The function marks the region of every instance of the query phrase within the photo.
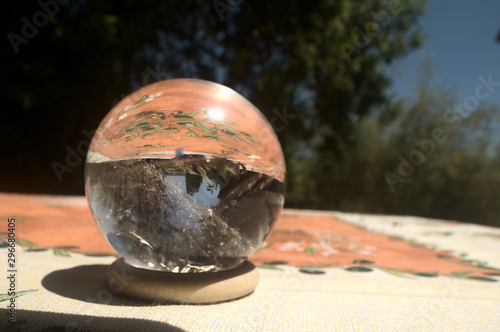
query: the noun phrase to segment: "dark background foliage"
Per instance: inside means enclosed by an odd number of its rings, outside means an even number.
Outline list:
[[[423,80],[416,100],[402,101],[386,93],[391,81],[384,68],[418,47],[424,40],[417,23],[425,8],[425,2],[416,0],[384,1],[155,1],[99,1],[95,0],[61,1],[4,2],[1,25],[5,37],[1,53],[0,72],[4,83],[3,114],[0,126],[1,154],[5,159],[0,165],[0,191],[60,194],[83,194],[83,176],[85,152],[91,132],[116,102],[138,88],[159,80],[180,77],[195,77],[214,81],[231,87],[252,101],[270,121],[275,117],[275,127],[285,152],[288,169],[287,207],[423,215],[499,225],[495,198],[497,178],[493,166],[500,162],[494,146],[486,146],[487,136],[473,140],[457,131],[451,132],[446,144],[437,147],[428,160],[403,182],[398,182],[391,191],[384,173],[398,168],[398,156],[410,153],[415,147],[413,141],[424,137],[439,124],[433,114],[437,107],[447,107],[455,97],[443,90],[429,88],[429,81]],[[463,128],[485,125],[497,110],[489,108],[460,123]],[[472,172],[480,179],[474,182],[464,176]],[[493,191],[485,193],[479,184],[488,186]],[[26,22],[37,30],[32,36]],[[464,144],[471,144],[470,150],[463,149]]]

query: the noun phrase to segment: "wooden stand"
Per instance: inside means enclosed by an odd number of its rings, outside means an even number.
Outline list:
[[[253,264],[247,261],[235,269],[221,272],[189,273],[175,273],[149,270],[136,268],[125,263],[124,258],[119,258],[109,268],[107,274],[109,286],[120,285],[120,290],[122,294],[135,298],[154,301],[164,301],[170,303],[193,304],[208,304],[236,299],[252,293],[257,285],[259,278],[258,270]]]

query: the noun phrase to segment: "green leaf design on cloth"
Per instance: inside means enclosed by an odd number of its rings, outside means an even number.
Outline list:
[[[415,279],[415,277],[412,277],[409,275],[410,271],[405,269],[395,269],[391,268],[379,267],[377,266],[376,268],[378,269],[394,276],[410,279]]]
[[[93,257],[109,257],[113,256],[118,258],[121,257],[120,255],[106,252],[96,251],[80,251],[82,252],[77,252],[86,256]]]
[[[194,118],[200,111],[195,111],[187,113],[179,110],[158,110],[154,111],[145,111],[135,115],[138,122],[128,124],[122,131],[113,138],[127,142],[137,139],[143,139],[147,137],[160,134],[165,135],[177,134],[181,131],[186,130],[185,135],[189,137],[208,138],[212,140],[225,142],[229,139],[239,143],[241,142],[256,146],[262,143],[244,131],[238,130],[234,127],[240,127],[240,124],[226,121],[215,120],[208,117],[201,119]],[[129,111],[145,104],[145,102],[132,107],[126,111],[121,110],[117,116],[117,124],[119,124],[118,117],[123,114]],[[208,114],[208,110],[203,110],[206,116]]]
[[[16,292],[14,296],[11,296],[7,294],[0,294],[0,302],[2,302],[10,300],[10,298],[16,298],[24,295],[29,293],[37,291],[37,289],[33,289],[35,290],[29,290]]]
[[[29,248],[29,249],[37,247],[38,246],[34,243],[30,241],[24,239],[18,238],[17,237],[16,242],[21,245]]]
[[[449,275],[450,277],[459,278],[466,278],[470,273],[471,275],[472,271],[456,271],[458,272],[454,272]]]
[[[317,252],[317,249],[316,249],[312,247],[308,247],[305,249],[305,253],[309,254],[313,254],[313,253]]]
[[[270,244],[264,247],[259,248],[257,251],[263,251],[268,250],[272,248],[272,244]]]
[[[439,274],[435,271],[421,271],[423,272],[418,272],[414,273],[415,275],[425,277],[437,277],[438,275]]]
[[[60,249],[53,249],[54,256],[55,255],[57,256],[70,257],[70,253],[69,255],[68,251]]]

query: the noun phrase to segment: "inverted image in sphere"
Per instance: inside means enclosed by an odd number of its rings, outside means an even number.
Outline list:
[[[283,207],[285,190],[285,165],[282,150],[273,129],[261,113],[246,99],[231,89],[216,83],[193,79],[173,79],[152,84],[128,96],[115,106],[102,121],[92,140],[87,157],[85,176],[86,195],[97,225],[110,244],[129,264],[141,268],[174,272],[202,272],[228,270],[237,267],[258,249],[276,221]]]

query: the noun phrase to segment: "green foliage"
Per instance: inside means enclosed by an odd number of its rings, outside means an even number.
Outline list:
[[[176,77],[194,77],[215,81],[232,87],[246,96],[271,120],[276,116],[272,109],[286,109],[296,118],[277,124],[288,162],[303,170],[301,151],[297,154],[293,147],[297,145],[305,146],[308,154],[320,153],[326,157],[315,167],[324,174],[342,156],[342,147],[352,139],[353,119],[368,113],[371,107],[386,102],[385,89],[390,81],[380,68],[419,45],[422,39],[416,21],[423,10],[423,2],[418,0],[362,1],[245,1],[238,4],[201,1],[108,1],[86,0],[60,5],[46,24],[37,28],[38,33],[14,47],[6,39],[7,47],[1,48],[0,74],[9,80],[4,89],[5,117],[0,126],[2,138],[15,143],[2,146],[2,155],[7,155],[11,162],[2,165],[2,174],[9,174],[2,183],[3,191],[20,191],[82,194],[83,159],[81,142],[88,139],[80,132],[93,130],[113,104],[135,89],[158,80]],[[0,23],[5,35],[11,32],[23,37],[23,16],[32,21],[34,14],[43,10],[37,2],[23,3],[11,2],[9,14]],[[296,194],[290,196],[290,202],[298,207],[302,202],[304,182],[294,166],[289,171],[290,188],[297,187]],[[55,161],[67,165],[68,147],[81,155],[64,174],[61,184],[50,165]],[[312,186],[311,190],[325,190]]]
[[[319,206],[336,209],[350,211],[391,214],[407,214],[480,223],[500,227],[500,214],[497,207],[500,194],[500,177],[498,171],[500,164],[500,138],[497,134],[500,112],[498,105],[481,105],[466,116],[460,116],[454,105],[463,103],[464,97],[460,98],[442,87],[433,86],[429,77],[424,74],[424,80],[419,83],[417,97],[387,107],[397,110],[377,110],[360,120],[354,131],[356,141],[350,150],[345,152],[343,160],[335,166],[332,176],[335,180],[334,190],[326,197],[333,202],[323,202],[320,197],[315,199],[325,205]],[[399,168],[402,163],[400,157],[408,161],[418,161],[408,176],[402,176]],[[429,143],[436,129],[446,133],[440,142]],[[387,171],[399,177],[400,181],[391,181],[386,178]],[[397,113],[389,122],[380,115],[384,113]],[[454,114],[453,122],[446,115]],[[423,156],[421,164],[416,155]]]
[[[6,81],[2,103],[4,110],[0,128],[3,143],[0,152],[6,162],[1,164],[1,191],[83,194],[83,130],[91,131],[115,103],[136,88],[167,78],[188,77],[207,79],[233,87],[252,101],[274,124],[284,148],[288,169],[288,206],[297,208],[330,209],[369,212],[414,214],[498,225],[499,214],[496,208],[500,160],[495,124],[499,107],[483,105],[446,132],[446,141],[437,145],[432,153],[403,181],[393,182],[392,190],[384,175],[388,172],[396,174],[401,158],[407,159],[417,147],[415,140],[429,139],[436,128],[446,128],[442,114],[460,100],[449,92],[432,86],[424,78],[414,100],[395,100],[386,93],[390,80],[383,68],[420,45],[424,40],[417,24],[427,2],[418,0],[250,1],[220,5],[221,1],[88,1],[70,1],[49,18],[48,23],[38,28],[38,33],[19,45],[17,54],[7,38],[1,50],[0,73]],[[12,32],[22,36],[23,17],[32,20],[34,14],[42,10],[38,2],[10,2],[9,12],[0,23],[5,36]],[[68,148],[78,151],[82,158],[74,161],[60,184],[50,165],[55,161],[67,164]],[[206,130],[213,136],[220,130],[210,127],[204,128],[188,119],[185,126]],[[276,113],[283,109],[294,117],[281,119]]]

